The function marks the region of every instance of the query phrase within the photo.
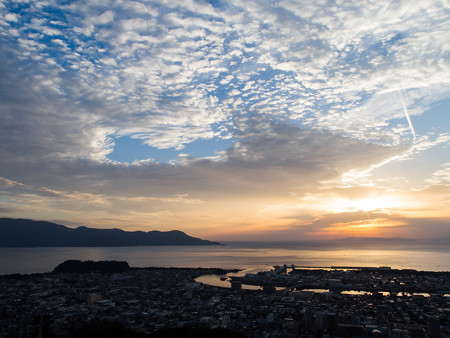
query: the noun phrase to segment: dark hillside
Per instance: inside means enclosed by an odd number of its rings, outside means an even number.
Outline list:
[[[169,231],[165,232],[157,231],[152,231],[146,232],[140,231],[130,232],[119,229],[100,229],[83,227],[79,227],[74,229],[57,224],[49,222],[20,219],[0,218],[0,247],[65,247],[126,246],[142,246],[165,245],[219,245],[219,243],[192,237],[180,231]]]

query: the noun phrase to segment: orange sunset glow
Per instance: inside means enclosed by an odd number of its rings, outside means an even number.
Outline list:
[[[81,226],[130,230],[182,230],[192,235],[213,240],[254,240],[299,241],[351,237],[450,238],[450,64],[448,60],[448,11],[440,0],[423,3],[381,2],[349,5],[337,4],[242,1],[204,1],[139,3],[124,1],[101,4],[77,3],[70,5],[35,2],[11,2],[1,7],[0,50],[1,65],[0,90],[0,216],[51,221],[74,228]]]

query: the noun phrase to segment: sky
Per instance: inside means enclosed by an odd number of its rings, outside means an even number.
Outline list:
[[[120,228],[126,230],[181,230],[193,236],[215,240],[262,240],[293,241],[355,237],[450,238],[450,2],[443,0],[392,1],[196,0],[115,0],[56,1],[52,0],[0,0],[0,216],[50,221],[74,227]]]

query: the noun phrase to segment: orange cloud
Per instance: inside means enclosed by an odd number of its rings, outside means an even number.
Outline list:
[[[337,228],[341,230],[357,230],[362,231],[379,228],[394,227],[403,226],[407,223],[400,221],[391,220],[384,218],[374,218],[376,219],[361,220],[342,223],[338,223],[330,224],[330,226],[323,229],[323,231],[335,231]]]

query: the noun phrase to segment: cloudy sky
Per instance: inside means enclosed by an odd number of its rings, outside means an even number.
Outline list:
[[[255,239],[288,240],[327,239],[357,236],[424,238],[450,237],[450,3],[444,0],[400,1],[359,1],[167,0],[82,0],[78,1],[34,0],[0,1],[0,216],[53,221],[73,227],[81,225],[103,228],[117,227],[128,230],[179,229],[195,236],[218,240]]]

